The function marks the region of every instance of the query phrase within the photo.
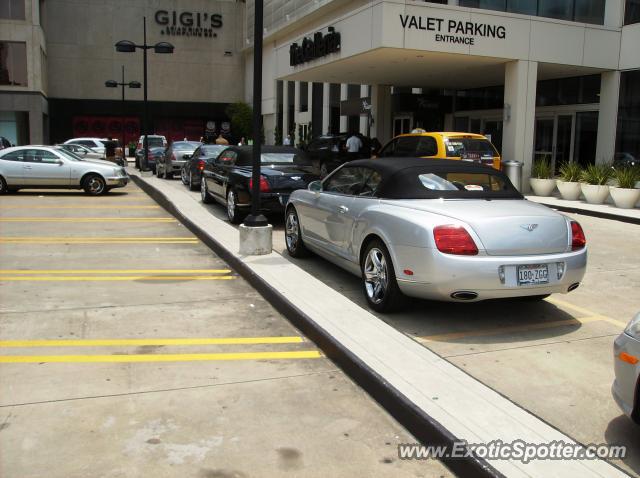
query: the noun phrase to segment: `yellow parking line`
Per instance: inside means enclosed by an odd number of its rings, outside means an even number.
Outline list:
[[[124,236],[0,236],[0,241],[3,240],[142,240],[140,241],[147,240],[153,241],[158,240],[195,240],[194,236],[170,237],[146,237]]]
[[[156,240],[152,241],[128,240],[57,240],[59,241],[51,240],[22,240],[18,241],[12,240],[0,240],[0,244],[19,244],[23,245],[36,244],[198,244],[197,240],[180,241],[172,240]]]
[[[57,281],[61,282],[68,281],[132,281],[136,280],[157,281],[182,280],[233,280],[237,278],[236,276],[62,276],[51,277],[45,276],[0,276],[0,282],[27,281]]]
[[[248,360],[300,359],[321,358],[321,354],[317,351],[288,351],[284,352],[262,352],[228,353],[190,354],[148,354],[126,355],[66,355],[32,356],[0,356],[0,363],[85,363],[108,362],[172,362],[195,361],[223,361]]]
[[[160,274],[189,273],[227,274],[232,271],[228,269],[121,269],[81,269],[55,270],[15,269],[8,269],[6,270],[0,269],[0,275],[7,274],[67,274],[82,274],[86,273],[91,274],[152,274],[156,273]]]
[[[81,347],[104,346],[139,346],[162,345],[239,345],[262,344],[280,344],[303,343],[304,339],[299,336],[284,336],[282,337],[249,337],[227,338],[175,338],[169,339],[165,338],[125,339],[73,339],[51,340],[0,340],[0,347]]]
[[[424,341],[440,341],[453,340],[461,338],[471,337],[490,336],[508,333],[543,329],[556,327],[577,325],[578,323],[583,324],[597,321],[601,321],[606,318],[600,315],[581,318],[576,318],[523,325],[500,327],[474,331],[458,332],[441,334],[422,337],[415,337],[419,340]]]
[[[556,305],[574,310],[579,313],[587,315],[596,315],[596,313],[587,309],[570,303],[556,298],[549,298],[545,300],[555,305]],[[621,321],[608,317],[609,316],[600,315],[601,319],[602,320],[624,328],[626,328],[627,324],[626,322]]]
[[[79,222],[125,222],[129,223],[134,222],[165,223],[177,222],[177,220],[173,218],[133,218],[129,217],[125,218],[110,217],[100,218],[76,217],[5,217],[0,218],[0,222]]]

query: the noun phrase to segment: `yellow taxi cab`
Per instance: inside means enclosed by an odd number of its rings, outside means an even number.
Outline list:
[[[399,135],[387,143],[379,152],[378,157],[418,157],[438,159],[464,160],[478,162],[492,167],[501,170],[501,157],[497,150],[485,136],[479,134],[459,132],[427,132],[421,129],[414,129],[411,133]]]

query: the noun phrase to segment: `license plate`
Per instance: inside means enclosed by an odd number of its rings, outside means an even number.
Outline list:
[[[548,267],[546,264],[537,264],[535,265],[521,265],[517,267],[518,285],[526,285],[545,284],[549,282]]]

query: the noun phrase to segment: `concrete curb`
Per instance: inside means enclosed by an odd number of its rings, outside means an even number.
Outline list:
[[[565,212],[574,213],[589,216],[611,220],[615,220],[621,222],[640,225],[640,218],[637,218],[610,213],[578,208],[563,206],[541,202],[537,203],[544,205],[550,208]]]
[[[297,328],[320,348],[326,356],[339,366],[343,371],[373,398],[406,429],[423,444],[452,447],[454,442],[459,441],[453,434],[388,383],[378,374],[292,303],[253,271],[241,260],[181,213],[167,197],[158,190],[137,176],[131,175],[133,181],[165,209],[180,221],[196,236],[234,269]],[[474,478],[500,478],[504,476],[483,459],[473,455],[460,459],[442,459],[448,468],[458,476]]]

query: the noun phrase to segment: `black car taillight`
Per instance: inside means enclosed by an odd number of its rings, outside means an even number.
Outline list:
[[[270,187],[268,182],[265,176],[260,176],[260,181],[259,185],[260,189],[260,192],[264,193],[266,192],[270,192]],[[250,191],[253,191],[253,179],[250,179],[249,186]]]

